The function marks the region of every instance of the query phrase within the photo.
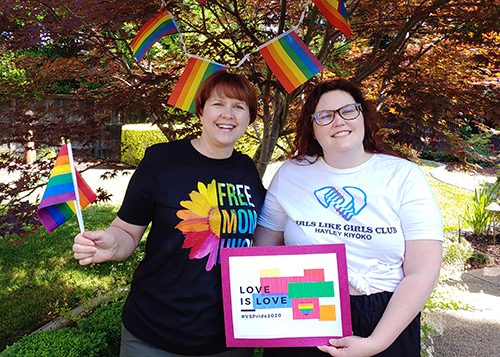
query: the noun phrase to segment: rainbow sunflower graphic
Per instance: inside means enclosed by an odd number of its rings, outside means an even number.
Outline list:
[[[198,191],[192,191],[189,195],[190,200],[180,202],[181,206],[187,210],[178,210],[177,215],[182,221],[175,227],[183,232],[185,239],[182,248],[191,248],[189,259],[201,259],[208,255],[208,260],[206,266],[207,271],[211,270],[216,263],[219,242],[220,238],[221,216],[218,205],[216,186],[216,181],[214,180],[206,186],[200,182],[198,184]]]

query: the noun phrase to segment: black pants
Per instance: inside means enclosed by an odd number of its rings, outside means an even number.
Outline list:
[[[351,312],[351,316],[353,335],[364,337],[370,336],[381,318],[393,293],[385,292],[371,294],[373,295],[350,296]],[[420,357],[420,313],[407,327],[394,342],[391,346],[381,353],[376,355],[378,357]],[[264,352],[264,357],[324,357],[329,356],[315,347],[298,347],[296,348],[266,348]]]

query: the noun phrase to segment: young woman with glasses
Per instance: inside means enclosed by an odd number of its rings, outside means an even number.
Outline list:
[[[298,119],[295,142],[296,156],[281,166],[269,188],[254,237],[254,245],[301,245],[342,243],[346,246],[353,336],[330,340],[331,346],[312,348],[265,349],[265,356],[321,356],[325,352],[333,356],[420,356],[420,311],[430,295],[438,279],[441,263],[443,234],[441,214],[425,176],[417,165],[397,156],[393,151],[386,149],[377,133],[382,122],[370,103],[365,100],[358,86],[349,81],[340,79],[321,83],[308,96]]]

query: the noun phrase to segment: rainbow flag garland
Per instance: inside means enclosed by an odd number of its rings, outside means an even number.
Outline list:
[[[308,48],[292,29],[259,47],[261,53],[269,67],[288,93],[290,93],[302,84],[324,69],[324,67],[310,51]]]
[[[47,230],[50,233],[76,213],[75,205],[76,195],[71,168],[69,154],[67,145],[63,144],[57,157],[55,165],[48,182],[37,212],[37,216],[39,220]],[[78,190],[79,190],[80,206],[82,209],[94,201],[97,197],[81,176],[79,172],[75,170]]]
[[[197,90],[201,83],[211,74],[219,70],[226,70],[227,67],[217,63],[209,61],[199,57],[191,56],[185,69],[174,89],[167,103],[171,105],[195,114],[194,103],[194,98]]]
[[[178,26],[170,13],[166,10],[162,10],[151,19],[143,26],[135,37],[131,44],[134,55],[139,63],[140,62],[148,50],[163,36],[179,32]]]
[[[288,93],[290,93],[318,73],[322,71],[324,67],[292,29],[268,42],[258,48],[269,67]],[[204,79],[217,70],[225,70],[229,67],[195,56],[189,55],[190,59],[183,73],[175,87],[167,103],[171,105],[195,114],[194,103],[194,98],[197,90]],[[148,49],[164,35],[180,32],[175,21],[169,12],[163,9],[143,26],[131,44],[134,55],[140,63]],[[348,37],[350,36],[351,30],[345,7],[344,0],[312,0],[321,11],[328,21]],[[198,0],[201,5],[207,0]]]
[[[347,15],[345,5],[343,0],[312,0],[325,17],[329,22],[343,33],[346,37],[350,37],[351,29],[350,24]]]

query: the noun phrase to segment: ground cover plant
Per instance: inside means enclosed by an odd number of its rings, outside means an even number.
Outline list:
[[[89,302],[100,296],[107,295],[124,288],[130,283],[132,274],[143,255],[143,246],[141,245],[130,258],[122,262],[109,262],[81,267],[73,257],[72,248],[74,235],[79,231],[77,220],[73,217],[49,235],[44,229],[26,237],[11,236],[5,241],[0,241],[0,351],[20,338],[60,315],[68,314],[72,308]],[[117,207],[106,205],[93,205],[82,211],[87,230],[105,229],[116,215]]]
[[[466,154],[467,158],[465,161],[470,164],[475,164],[480,165],[483,167],[494,167],[499,163],[498,154],[499,147],[495,145],[496,142],[498,146],[498,135],[484,133],[461,135],[464,140],[464,144],[442,151],[428,144],[420,151],[419,156],[420,158],[444,163],[459,163],[463,155]]]
[[[100,296],[124,289],[131,280],[132,274],[143,255],[144,241],[134,255],[124,262],[110,262],[82,267],[73,257],[71,249],[74,236],[78,230],[77,221],[74,217],[49,235],[43,229],[27,237],[12,236],[6,241],[0,243],[0,350],[13,343],[61,314],[68,316],[72,308],[90,301]],[[441,209],[446,234],[444,259],[441,281],[446,281],[446,276],[453,267],[464,268],[464,262],[472,255],[473,250],[466,241],[458,242],[456,231],[465,224],[457,218],[462,216],[466,206],[473,196],[472,192],[429,179],[431,187]],[[106,205],[91,205],[83,211],[85,223],[88,230],[102,229],[108,226],[116,214],[117,207]],[[430,312],[438,308],[450,309],[467,308],[437,289],[426,306],[426,311]],[[423,170],[427,171],[438,165],[424,160],[420,163]],[[427,338],[435,332],[435,328],[424,324],[423,332]],[[122,300],[126,292],[110,300]],[[433,352],[426,352],[429,357]],[[257,350],[256,355],[262,352]]]
[[[497,183],[491,187],[487,187],[486,185],[482,185],[474,190],[474,194],[471,201],[467,205],[464,214],[464,220],[473,230],[473,234],[481,234],[489,231],[492,220],[492,213],[486,209],[491,203],[496,201],[496,196],[498,195],[499,183]]]

